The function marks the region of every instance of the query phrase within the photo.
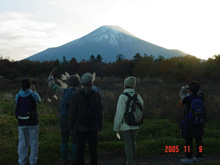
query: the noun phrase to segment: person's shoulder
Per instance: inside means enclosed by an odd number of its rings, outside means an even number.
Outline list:
[[[198,95],[200,96],[202,101],[204,101],[204,95],[201,91]]]
[[[94,90],[91,91],[91,92],[94,97],[101,98],[101,96],[99,92]]]
[[[92,86],[91,88],[93,88],[91,89],[97,91],[95,90],[100,91],[102,90],[100,88],[96,86]]]
[[[37,92],[33,92],[31,95],[34,97],[40,97],[40,96]]]
[[[123,93],[119,95],[119,100],[124,100],[124,102],[127,98],[128,100],[128,95],[125,93]]]
[[[201,92],[198,94],[202,97],[204,97],[204,94]]]
[[[140,94],[139,93],[135,93],[137,96],[138,97],[142,98]]]
[[[183,99],[182,104],[186,104],[191,102],[190,96],[187,96]]]
[[[77,91],[73,92],[72,96],[77,96],[81,93],[80,90],[75,90]]]

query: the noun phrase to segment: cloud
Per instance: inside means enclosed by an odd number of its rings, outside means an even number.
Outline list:
[[[0,55],[11,56],[12,59],[21,59],[43,50],[49,47],[54,46],[58,46],[59,44],[63,44],[63,41],[66,41],[66,37],[69,37],[63,33],[56,30],[57,24],[52,22],[40,22],[34,21],[30,15],[22,13],[12,12],[5,12],[0,14],[0,34],[1,38],[0,39]],[[15,55],[16,52],[16,57]]]

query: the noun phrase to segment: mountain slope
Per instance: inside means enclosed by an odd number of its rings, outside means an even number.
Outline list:
[[[140,39],[128,32],[121,28],[117,26],[102,26],[85,36],[81,38],[75,40],[59,47],[51,48],[45,50],[27,58],[32,61],[39,61],[54,60],[58,59],[62,61],[64,55],[66,58],[66,60],[71,60],[69,59],[76,58],[78,62],[83,59],[88,60],[91,55],[97,56],[99,53],[103,58],[103,62],[111,62],[115,61],[118,54],[123,54],[126,59],[131,59],[136,53],[140,53],[142,56],[145,52],[148,55],[152,55],[156,57],[160,55],[164,56],[166,58],[177,56],[184,55],[184,53],[176,50],[169,50],[155,45]]]

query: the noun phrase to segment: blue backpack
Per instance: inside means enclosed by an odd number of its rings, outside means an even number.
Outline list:
[[[61,101],[60,110],[60,114],[63,116],[68,116],[69,106],[70,101],[72,96],[75,91],[76,93],[76,89],[74,88],[68,88],[70,89],[65,89],[63,93],[63,95]]]
[[[188,97],[191,101],[191,108],[188,115],[188,119],[189,119],[191,124],[204,124],[206,120],[206,110],[204,104],[202,100],[202,96],[200,95],[192,96],[194,95],[189,95]]]
[[[37,104],[35,100],[32,95],[34,93],[31,93],[31,94],[25,97],[23,97],[19,95],[15,109],[15,115],[17,119],[22,120],[28,120],[32,121],[36,119],[37,115],[38,115],[36,110]]]

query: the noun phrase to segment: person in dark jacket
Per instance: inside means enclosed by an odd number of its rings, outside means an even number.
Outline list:
[[[202,139],[204,131],[204,126],[206,119],[206,110],[200,111],[204,113],[200,120],[200,123],[199,121],[195,121],[195,119],[190,119],[190,113],[192,113],[192,99],[197,99],[197,102],[199,99],[202,103],[203,105],[204,101],[204,95],[198,90],[200,90],[200,86],[198,82],[194,81],[193,81],[189,83],[189,86],[183,87],[182,88],[180,92],[181,101],[180,102],[181,106],[183,106],[185,111],[185,113],[184,114],[188,122],[188,125],[185,137],[186,143],[185,149],[187,158],[181,160],[182,163],[190,163],[190,164],[194,162],[201,162],[202,160],[203,147],[203,143]],[[193,150],[193,138],[195,138],[196,144],[196,153],[197,151],[196,157],[192,158]]]
[[[18,120],[18,133],[19,137],[18,148],[18,157],[19,155],[18,161],[19,165],[26,165],[28,160],[28,147],[30,144],[30,149],[29,164],[32,165],[36,165],[38,161],[38,148],[39,130],[39,126],[38,115],[36,107],[41,101],[40,95],[29,88],[31,88],[31,84],[30,79],[26,78],[22,80],[21,84],[21,88],[18,94],[16,95],[15,100],[16,102],[15,115]]]
[[[64,165],[68,164],[69,160],[68,161],[69,150],[68,143],[70,135],[70,132],[68,126],[68,113],[70,100],[73,94],[74,93],[79,89],[77,88],[80,82],[80,78],[78,74],[70,75],[71,76],[67,78],[68,89],[59,86],[55,84],[54,79],[54,75],[56,72],[57,68],[54,68],[50,73],[49,77],[48,78],[48,85],[55,93],[57,97],[61,100],[60,105],[60,120],[61,144],[60,149],[61,153],[62,163]],[[72,165],[76,164],[76,138],[75,134],[72,134],[71,137],[72,142],[71,147],[70,164]]]
[[[94,81],[93,76],[91,73],[86,73],[81,77],[81,81],[82,89],[74,93],[71,99],[69,109],[69,128],[71,133],[74,134],[75,132],[77,139],[77,165],[84,165],[84,156],[85,146],[86,142],[87,142],[89,146],[90,156],[90,164],[93,165],[97,165],[97,133],[101,131],[103,127],[103,112],[101,95],[97,92],[92,89],[93,81]]]

